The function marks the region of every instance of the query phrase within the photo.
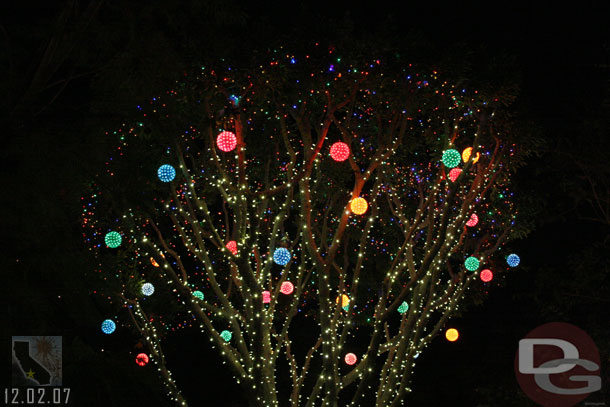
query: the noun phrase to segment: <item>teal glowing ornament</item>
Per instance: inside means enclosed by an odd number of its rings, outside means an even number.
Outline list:
[[[159,179],[163,182],[170,182],[175,179],[176,173],[175,168],[168,164],[163,164],[165,165],[160,166],[157,173]]]
[[[453,168],[458,166],[460,164],[461,160],[461,155],[457,150],[453,149],[449,149],[444,151],[442,157],[442,161],[445,166],[449,168]]]
[[[227,330],[223,330],[220,335],[225,342],[229,342],[231,340],[232,336],[231,332]]]
[[[398,312],[401,314],[403,314],[408,311],[409,307],[408,303],[405,301],[403,301],[401,305],[398,308]]]
[[[153,294],[154,292],[154,288],[153,284],[149,283],[144,283],[141,288],[141,293],[146,296],[149,296]]]
[[[279,265],[284,266],[289,262],[291,257],[290,252],[288,249],[284,248],[279,248],[275,250],[273,257],[274,262]]]
[[[101,327],[102,332],[106,334],[111,334],[115,331],[116,327],[116,325],[114,321],[109,319],[107,319],[102,322]]]
[[[199,299],[199,300],[203,300],[204,298],[204,294],[200,291],[198,290],[193,292],[193,296]]]
[[[119,232],[113,231],[106,233],[104,241],[109,248],[116,248],[120,246],[122,241],[122,238]]]
[[[469,257],[465,260],[464,264],[467,270],[472,271],[474,271],[478,269],[480,263],[478,259],[474,257]]]
[[[516,254],[511,254],[506,258],[507,264],[511,267],[516,267],[519,265],[520,261],[520,257]]]

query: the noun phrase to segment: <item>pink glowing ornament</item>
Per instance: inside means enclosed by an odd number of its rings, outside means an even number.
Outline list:
[[[479,220],[477,215],[474,212],[466,223],[466,226],[471,227],[473,227],[477,225],[478,221]]]
[[[459,168],[454,168],[452,169],[451,169],[448,175],[449,179],[453,182],[455,182],[461,173],[463,171]]]
[[[331,145],[330,152],[331,158],[336,161],[339,162],[345,161],[349,156],[350,152],[349,146],[345,143],[341,142],[337,142]]]
[[[135,360],[138,365],[140,366],[144,366],[149,362],[149,358],[147,354],[143,353],[141,353],[137,355]]]
[[[227,131],[222,131],[217,137],[216,143],[219,149],[224,152],[229,152],[236,148],[237,140],[236,136],[233,132]]]
[[[291,294],[294,290],[294,286],[291,282],[287,281],[283,282],[280,288],[281,293],[287,295]]]
[[[262,295],[263,299],[263,303],[266,304],[270,303],[271,301],[271,295],[269,291],[263,291]]]
[[[491,281],[493,279],[493,275],[492,271],[488,269],[485,269],[481,271],[480,275],[480,279],[484,282],[486,283]]]
[[[236,241],[232,241],[234,240],[227,242],[225,247],[234,255],[237,255],[238,251],[237,249],[237,245]]]
[[[357,356],[353,353],[347,353],[345,356],[345,363],[348,365],[354,365],[357,361]]]

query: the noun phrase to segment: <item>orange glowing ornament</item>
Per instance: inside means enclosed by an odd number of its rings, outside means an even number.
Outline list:
[[[351,211],[355,214],[360,215],[364,214],[367,210],[368,208],[368,204],[367,202],[364,198],[358,197],[351,201],[350,206]]]
[[[155,267],[159,267],[159,265],[153,257],[150,257],[150,261],[153,266]]]
[[[344,294],[341,294],[343,295],[337,297],[336,300],[337,305],[340,301],[341,303],[341,307],[343,308],[348,306],[350,300],[348,295]]]
[[[448,341],[453,342],[457,341],[458,337],[459,339],[459,334],[458,330],[454,328],[451,328],[446,331],[445,336]]]

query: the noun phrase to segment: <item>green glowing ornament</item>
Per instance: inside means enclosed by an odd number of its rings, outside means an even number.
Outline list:
[[[478,269],[480,263],[478,259],[474,257],[469,257],[465,260],[464,264],[467,270],[472,271],[474,271]]]
[[[220,335],[225,342],[229,342],[231,340],[232,336],[231,332],[227,330],[223,330]]]
[[[204,298],[204,294],[200,291],[198,290],[193,292],[193,296],[199,299],[199,300],[203,300]]]
[[[398,308],[398,312],[401,314],[403,314],[408,311],[409,307],[409,306],[406,301],[403,301],[401,305]]]
[[[442,161],[445,166],[449,168],[453,168],[458,166],[460,164],[461,160],[461,155],[457,150],[453,149],[449,149],[444,151],[442,157]]]
[[[106,245],[110,248],[116,248],[120,246],[122,241],[122,237],[121,237],[120,233],[119,233],[115,231],[111,231],[105,235],[105,241]]]

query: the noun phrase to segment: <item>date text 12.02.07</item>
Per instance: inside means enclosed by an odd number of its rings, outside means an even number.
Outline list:
[[[16,387],[14,388],[4,388],[1,406],[3,407],[8,406],[40,406],[45,405],[58,407],[62,407],[68,405],[70,394],[70,388],[52,387]]]

